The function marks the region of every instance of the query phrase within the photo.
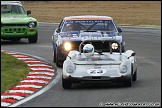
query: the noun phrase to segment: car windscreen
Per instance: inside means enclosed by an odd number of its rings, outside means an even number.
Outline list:
[[[23,7],[24,6],[19,5],[7,4],[1,4],[1,14],[8,14],[6,13],[15,14],[26,14],[26,12]]]
[[[63,27],[62,32],[73,31],[78,31],[82,30],[91,31],[104,31],[117,32],[116,27],[115,29],[115,25],[112,20],[68,20],[64,23]]]

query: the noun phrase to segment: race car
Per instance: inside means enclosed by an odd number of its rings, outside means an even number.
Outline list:
[[[122,29],[119,27],[117,27],[112,17],[108,16],[101,16],[89,15],[85,15],[83,16],[70,16],[63,18],[58,28],[56,28],[52,36],[53,55],[53,62],[56,62],[56,66],[61,67],[63,63],[66,58],[67,54],[72,50],[79,50],[78,48],[81,42],[82,42],[82,38],[91,37],[104,37],[101,39],[107,38],[112,39],[112,38],[117,40],[118,42],[122,44],[122,52],[126,51],[125,50],[125,42],[123,41],[122,34],[121,35]]]
[[[67,56],[66,59],[63,64],[62,83],[62,87],[65,89],[69,89],[71,88],[73,83],[90,84],[107,84],[115,82],[116,83],[120,83],[124,86],[126,87],[130,87],[132,85],[132,81],[136,81],[137,77],[137,67],[136,54],[135,52],[131,50],[127,50],[124,52],[122,52],[122,45],[118,41],[113,39],[92,38],[90,39],[84,39],[79,46],[79,51],[75,50],[70,51]],[[94,45],[97,43],[101,45],[99,46]],[[117,53],[116,50],[120,50]]]
[[[25,11],[25,10],[21,2],[19,1],[1,1],[1,39],[4,40],[20,41],[23,38],[27,38],[29,43],[36,43],[38,39],[38,23],[36,19],[28,15],[31,14],[31,10]]]

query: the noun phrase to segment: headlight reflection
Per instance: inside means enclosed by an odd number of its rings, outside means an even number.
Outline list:
[[[112,43],[111,47],[113,48],[111,49],[117,49],[118,48],[118,44],[116,43]]]
[[[65,44],[64,42],[64,48],[66,51],[70,51],[72,46],[71,47],[71,43],[70,42],[66,42]]]

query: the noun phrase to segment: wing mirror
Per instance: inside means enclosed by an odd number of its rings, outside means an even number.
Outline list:
[[[57,28],[56,31],[58,34],[60,32],[60,28]]]
[[[119,27],[117,27],[118,32],[121,33],[122,31],[123,30]]]
[[[131,57],[136,55],[136,53],[132,53],[131,56],[128,57],[128,59]]]
[[[27,15],[31,14],[31,10],[28,10],[27,13]]]

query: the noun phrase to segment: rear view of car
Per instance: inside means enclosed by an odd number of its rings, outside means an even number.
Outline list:
[[[38,39],[38,23],[36,19],[32,17],[27,16],[32,13],[30,12],[32,11],[25,11],[25,10],[21,2],[19,1],[1,1],[1,39],[6,40],[20,41],[23,38],[27,38],[30,44],[31,43],[36,43]]]

